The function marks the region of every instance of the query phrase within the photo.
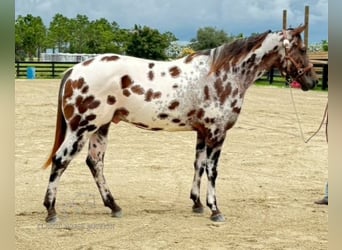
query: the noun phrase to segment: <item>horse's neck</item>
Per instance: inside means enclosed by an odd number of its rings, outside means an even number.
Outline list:
[[[262,43],[260,47],[250,52],[245,56],[238,61],[235,65],[231,65],[227,73],[228,77],[232,79],[238,83],[245,90],[258,79],[262,77],[264,73],[268,71],[275,66],[275,62],[280,55],[279,53],[280,43],[280,36],[276,33],[270,33],[265,39]]]

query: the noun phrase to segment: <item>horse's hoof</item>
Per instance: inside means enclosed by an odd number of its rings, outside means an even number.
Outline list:
[[[122,210],[118,210],[120,211],[112,211],[111,215],[112,217],[121,218],[122,216]]]
[[[45,220],[47,223],[55,223],[59,220],[58,219],[57,215],[53,215],[51,216],[47,216]]]
[[[215,214],[211,215],[210,219],[215,222],[223,222],[225,221],[225,217],[220,213]]]
[[[202,207],[193,207],[192,210],[195,214],[196,213],[202,214],[204,212],[204,208]]]

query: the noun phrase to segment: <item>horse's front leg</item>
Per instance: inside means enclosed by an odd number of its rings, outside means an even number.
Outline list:
[[[218,222],[221,222],[226,221],[224,217],[221,213],[218,207],[217,203],[215,187],[215,184],[217,176],[217,166],[225,136],[223,136],[217,140],[212,144],[213,143],[208,144],[206,148],[207,158],[206,173],[208,178],[207,193],[207,205],[210,209],[212,211],[211,220]]]
[[[197,133],[196,155],[196,158],[194,164],[194,175],[192,187],[190,195],[190,198],[193,200],[194,204],[192,208],[193,212],[198,213],[203,213],[204,209],[202,204],[200,200],[200,190],[201,178],[205,169],[206,165],[207,156],[206,155],[206,148],[205,139],[199,134],[201,133]]]

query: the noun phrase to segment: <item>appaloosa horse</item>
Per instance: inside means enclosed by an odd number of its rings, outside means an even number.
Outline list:
[[[201,178],[205,170],[208,180],[206,204],[212,211],[211,219],[215,221],[225,221],[218,207],[215,192],[215,182],[217,175],[217,165],[227,130],[233,127],[240,113],[245,93],[252,83],[273,67],[279,68],[281,72],[299,82],[303,90],[313,89],[317,81],[315,74],[307,56],[305,47],[300,35],[305,27],[301,27],[275,32],[270,31],[245,39],[240,39],[213,49],[196,52],[183,58],[166,62],[148,60],[113,54],[100,55],[76,65],[67,71],[61,82],[59,93],[55,142],[51,153],[44,167],[48,167],[52,163],[51,173],[44,203],[48,213],[46,222],[54,222],[57,218],[55,207],[56,194],[60,178],[70,162],[89,140],[89,149],[86,162],[95,180],[105,205],[112,210],[112,216],[121,217],[121,209],[116,203],[106,183],[103,173],[104,159],[107,143],[107,135],[111,123],[126,122],[141,128],[156,131],[197,131],[196,157],[194,164],[194,176],[190,197],[193,201],[193,211],[197,213],[203,212],[203,206],[200,200],[200,188]]]

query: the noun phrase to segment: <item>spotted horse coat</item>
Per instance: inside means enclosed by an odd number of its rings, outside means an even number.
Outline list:
[[[89,147],[86,162],[95,180],[105,205],[111,209],[114,217],[121,217],[121,211],[110,191],[103,174],[104,159],[107,143],[107,135],[111,123],[127,122],[141,128],[156,131],[197,131],[196,155],[194,166],[194,176],[190,197],[193,201],[193,212],[203,213],[203,206],[200,200],[200,187],[202,174],[206,172],[208,181],[206,202],[212,213],[211,219],[215,221],[225,221],[218,207],[215,191],[215,181],[217,177],[217,165],[226,135],[226,131],[233,127],[240,113],[245,93],[248,87],[266,71],[273,67],[277,67],[283,72],[301,83],[303,91],[314,87],[316,79],[306,54],[300,35],[305,27],[275,32],[270,31],[253,37],[238,40],[213,49],[201,51],[173,61],[163,62],[112,54],[100,55],[76,65],[66,72],[61,82],[59,93],[55,141],[51,154],[45,164],[45,168],[52,164],[51,172],[44,202],[48,213],[46,222],[54,222],[57,218],[55,206],[57,188],[61,176],[70,162],[88,141]]]

